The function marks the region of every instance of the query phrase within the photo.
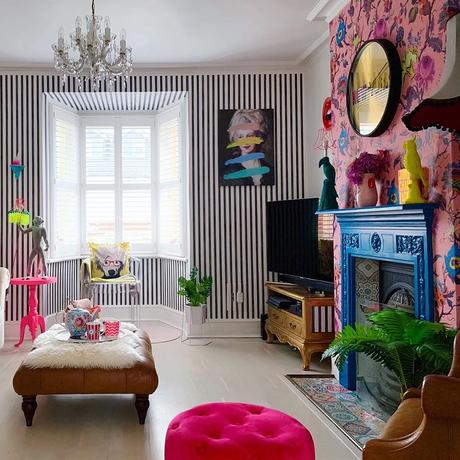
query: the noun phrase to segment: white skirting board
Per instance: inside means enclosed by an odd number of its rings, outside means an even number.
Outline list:
[[[208,320],[203,326],[203,337],[208,337],[213,338],[224,337],[235,338],[260,337],[260,322],[257,320]],[[140,327],[142,327],[142,321],[158,320],[177,328],[182,329],[183,313],[161,305],[155,306],[140,306]],[[131,321],[131,307],[127,306],[110,306],[106,307],[102,307],[102,316],[114,318],[123,321]],[[5,323],[5,334],[6,340],[17,340],[19,337],[19,321],[10,321]],[[56,322],[56,314],[46,316],[45,320],[47,328]],[[26,328],[26,339],[30,339],[30,333]],[[201,335],[200,332],[196,331],[196,336]]]

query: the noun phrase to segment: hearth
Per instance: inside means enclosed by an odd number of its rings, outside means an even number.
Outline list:
[[[342,326],[364,321],[364,308],[381,308],[381,304],[388,304],[411,311],[418,317],[434,321],[432,236],[432,226],[435,204],[418,204],[344,209],[327,212],[336,215],[340,230],[341,317]],[[351,357],[340,374],[340,383],[349,389],[356,390],[360,373],[356,357]],[[370,275],[374,266],[374,282],[363,287],[358,281],[366,270]],[[386,387],[392,386],[387,380]]]

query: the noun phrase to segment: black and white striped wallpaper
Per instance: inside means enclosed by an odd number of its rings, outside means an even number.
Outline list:
[[[183,310],[184,300],[176,294],[178,288],[177,283],[177,277],[186,275],[187,263],[181,260],[147,257],[139,258],[139,264],[134,266],[133,272],[141,281],[141,290],[139,300],[139,304],[143,306],[164,305],[176,310]],[[68,299],[75,299],[80,297],[80,258],[66,261],[54,262],[49,265],[50,275],[57,277],[61,282],[47,287],[44,293],[43,300],[46,315],[59,312],[68,303]],[[96,290],[94,302],[101,305],[109,305],[122,306],[132,304],[127,290],[123,286],[114,286],[101,286]]]
[[[95,92],[51,92],[46,94],[51,99],[78,111],[138,111],[142,112],[151,111],[156,112],[178,102],[186,96],[186,91],[172,91],[150,92],[109,92],[105,93]]]
[[[128,92],[187,91],[189,100],[190,154],[190,263],[215,279],[215,286],[209,304],[209,317],[215,319],[256,319],[264,309],[264,281],[270,278],[266,262],[265,203],[271,200],[301,198],[306,197],[306,164],[303,146],[303,77],[301,72],[288,73],[177,75],[153,75],[131,76],[125,89],[121,84],[115,90]],[[41,123],[43,119],[43,93],[62,91],[58,76],[52,75],[0,74],[0,138],[1,158],[0,165],[1,197],[0,202],[1,230],[0,265],[13,269],[13,276],[25,274],[25,257],[30,248],[30,242],[19,237],[20,248],[18,264],[13,267],[16,239],[16,229],[7,223],[6,215],[17,195],[26,198],[28,208],[34,215],[42,212],[41,184],[48,179],[41,174],[43,163]],[[219,186],[217,175],[217,118],[219,109],[235,109],[240,108],[273,108],[275,112],[275,125],[276,185],[256,187]],[[177,287],[177,274],[185,271],[185,263],[159,259],[154,269],[148,271],[144,298],[178,309],[182,309],[182,302],[175,294]],[[47,288],[47,311],[54,311],[69,293],[73,294],[78,287],[77,261],[57,262],[51,269],[61,272],[59,286]],[[26,298],[21,289],[11,288],[8,303],[7,320],[18,320],[26,309]],[[23,179],[16,183],[8,167],[18,151],[26,167]],[[69,81],[66,91],[77,92],[77,87],[74,81]],[[238,291],[243,302],[237,303]],[[88,84],[82,91],[92,90]]]

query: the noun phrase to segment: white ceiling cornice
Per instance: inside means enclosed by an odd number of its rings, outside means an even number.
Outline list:
[[[325,32],[317,39],[308,46],[299,58],[296,63],[299,65],[301,64],[329,38],[329,30]]]
[[[170,65],[142,64],[136,65],[132,72],[132,76],[169,75],[233,74],[283,73],[290,72],[294,73],[302,70],[300,66],[300,61],[280,61],[256,63],[245,62],[222,64],[223,65],[195,64],[175,66]],[[17,64],[11,65],[0,63],[0,74],[48,75],[59,75],[55,69],[48,64],[37,65]]]
[[[319,0],[315,6],[307,16],[307,21],[324,21],[330,23],[349,2],[349,0]]]
[[[307,15],[306,20],[309,22],[325,22],[329,24],[349,2],[349,0],[318,0],[316,4]],[[296,64],[301,64],[317,49],[329,38],[329,30],[327,30],[319,37],[308,45],[304,52],[299,57]]]

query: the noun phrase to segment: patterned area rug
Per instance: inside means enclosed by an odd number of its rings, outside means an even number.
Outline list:
[[[360,448],[362,449],[366,442],[379,436],[383,429],[385,423],[383,415],[368,407],[366,407],[364,402],[359,398],[355,392],[348,390],[340,385],[334,377],[329,375],[321,376],[316,375],[312,376],[308,375],[286,375],[287,379],[324,413],[330,420]]]

